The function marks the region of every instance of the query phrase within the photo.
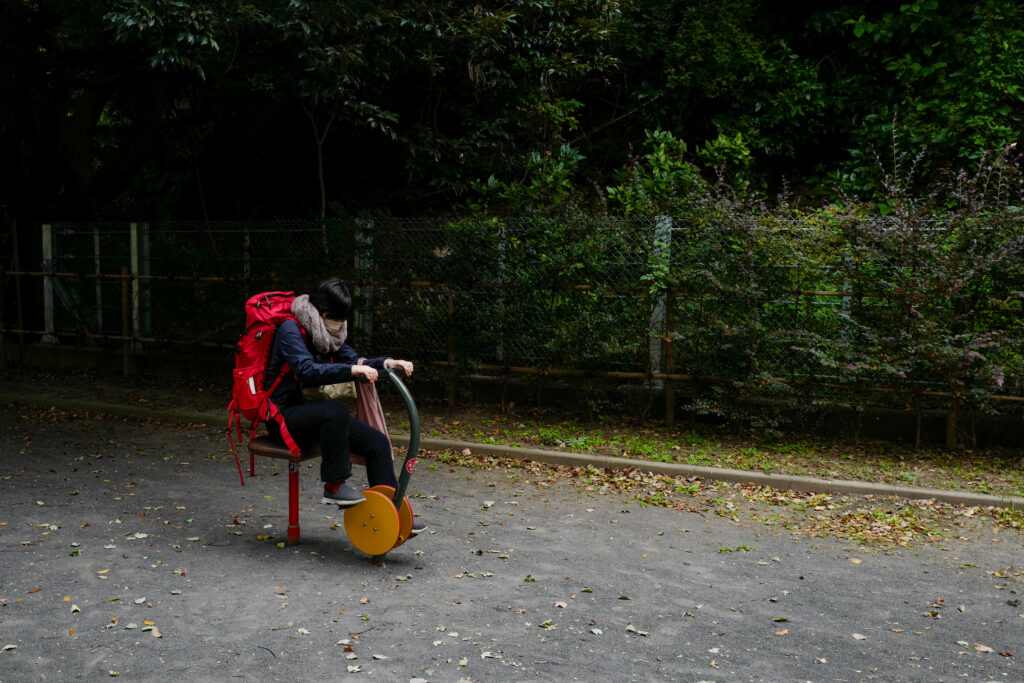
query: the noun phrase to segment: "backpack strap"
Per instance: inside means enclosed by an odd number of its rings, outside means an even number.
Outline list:
[[[283,414],[278,410],[277,406],[268,400],[268,411],[267,420],[273,420],[277,423],[282,439],[292,455],[296,455],[300,454],[302,450],[294,440],[287,427]]]
[[[236,450],[234,440],[232,434],[232,427],[235,426],[237,430],[239,444],[241,444],[242,438],[241,416],[236,409],[234,401],[229,407],[230,416],[226,432],[229,438],[229,443],[238,469],[241,485],[244,486],[244,479],[239,459]]]

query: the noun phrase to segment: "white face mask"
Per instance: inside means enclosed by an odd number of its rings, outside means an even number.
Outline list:
[[[341,330],[344,325],[344,321],[339,321],[333,320],[329,318],[324,318],[325,327],[330,334],[336,336]]]

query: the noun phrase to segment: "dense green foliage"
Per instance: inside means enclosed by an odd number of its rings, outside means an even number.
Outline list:
[[[796,417],[803,428],[835,407],[845,411],[884,406],[922,418],[935,409],[951,412],[947,443],[972,442],[982,413],[1019,415],[1024,389],[1024,179],[1018,154],[984,156],[974,172],[947,175],[931,197],[916,194],[912,160],[900,156],[880,184],[883,194],[868,203],[848,196],[821,208],[805,209],[783,200],[770,205],[724,180],[707,180],[685,156],[682,143],[667,133],[650,135],[621,183],[607,190],[608,215],[590,216],[572,210],[557,216],[404,219],[387,216],[302,221],[154,222],[147,227],[146,271],[155,277],[142,283],[147,352],[166,344],[177,357],[182,339],[202,342],[221,355],[237,335],[241,302],[250,292],[285,287],[308,291],[325,272],[337,272],[356,287],[356,315],[350,332],[358,347],[417,359],[427,377],[447,378],[450,372],[569,376],[597,409],[623,399],[630,408],[651,400],[649,379],[678,374],[679,409],[776,430]],[[87,275],[97,267],[114,272],[129,261],[127,229],[123,226],[63,225],[54,231],[61,270]],[[61,278],[68,295],[57,316],[59,338],[80,341],[83,329],[118,333],[122,314],[119,282],[111,281],[100,303],[95,279]],[[633,385],[630,392],[615,391],[623,380]]]
[[[9,0],[0,6],[0,151],[4,158],[0,214],[27,221],[155,215],[194,218],[272,215],[341,216],[372,207],[406,213],[464,208],[537,213],[569,203],[599,209],[607,187],[622,186],[636,161],[634,153],[652,133],[684,142],[695,167],[706,178],[721,170],[743,187],[774,192],[784,178],[804,196],[830,194],[837,186],[866,195],[879,194],[879,163],[893,149],[928,151],[916,176],[926,188],[944,167],[956,168],[1016,141],[1024,98],[1024,17],[1017,2],[793,2],[777,7],[749,0],[508,0],[499,4],[331,0],[94,0]]]

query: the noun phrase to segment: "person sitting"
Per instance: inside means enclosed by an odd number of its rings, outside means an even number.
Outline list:
[[[401,368],[408,377],[414,370],[412,362],[385,357],[363,360],[347,343],[347,321],[352,311],[352,297],[343,279],[332,277],[322,281],[312,293],[295,297],[291,310],[297,321],[286,320],[277,329],[267,369],[265,390],[280,375],[282,366],[287,363],[290,368],[270,397],[284,419],[285,427],[299,447],[306,449],[319,443],[321,454],[321,479],[324,484],[322,503],[348,507],[363,502],[366,498],[347,482],[351,474],[350,449],[365,458],[369,486],[385,485],[397,488],[390,442],[386,434],[358,420],[341,400],[329,400],[307,403],[303,395],[303,388],[359,380],[374,382],[383,368]],[[267,423],[270,435],[281,439],[281,427],[270,419]],[[427,526],[418,518],[413,521],[412,536],[422,532]]]

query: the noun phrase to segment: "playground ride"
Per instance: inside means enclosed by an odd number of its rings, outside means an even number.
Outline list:
[[[408,448],[402,466],[397,489],[382,484],[362,491],[366,501],[345,509],[344,520],[345,530],[353,545],[364,553],[379,558],[390,550],[403,544],[411,536],[413,513],[405,494],[416,460],[420,437],[420,421],[418,411],[412,396],[400,377],[405,372],[400,368],[389,368],[381,371],[395,386],[404,400],[408,413],[410,429]],[[287,537],[287,546],[299,545],[300,540],[299,511],[299,465],[306,460],[321,457],[319,446],[293,454],[283,443],[268,436],[259,436],[248,441],[250,477],[255,475],[255,455],[288,460],[289,466],[289,507]],[[362,457],[354,453],[350,456],[353,463],[364,464]]]

